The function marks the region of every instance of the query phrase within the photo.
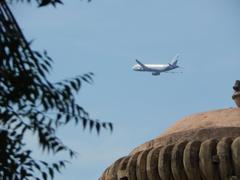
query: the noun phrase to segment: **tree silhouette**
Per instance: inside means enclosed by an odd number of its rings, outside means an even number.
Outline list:
[[[26,40],[19,26],[9,8],[5,0],[0,0],[0,179],[8,180],[47,179],[54,177],[54,172],[59,172],[64,167],[66,162],[63,159],[56,163],[51,164],[47,162],[36,160],[32,157],[32,150],[25,149],[24,136],[28,131],[38,136],[38,141],[42,150],[52,152],[55,154],[62,151],[67,151],[72,158],[76,153],[65,145],[56,135],[56,129],[73,121],[77,124],[81,122],[84,128],[89,127],[91,131],[93,128],[99,133],[102,128],[113,130],[112,123],[91,119],[87,111],[76,102],[75,98],[76,94],[80,89],[83,82],[92,83],[93,73],[88,73],[64,80],[60,82],[53,83],[48,80],[47,76],[52,67],[52,60],[45,51],[41,53],[30,48],[31,43]],[[58,3],[63,3],[59,0],[36,0],[39,6],[54,5]]]
[[[40,7],[51,5],[55,7],[56,7],[57,4],[63,4],[62,0],[10,0],[10,2],[16,1],[17,2],[26,2],[31,3],[29,2],[35,1],[38,5]],[[86,1],[90,2],[93,0],[88,0]]]

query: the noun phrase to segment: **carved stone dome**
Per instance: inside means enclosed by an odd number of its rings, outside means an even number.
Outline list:
[[[188,140],[188,141],[197,140],[203,141],[210,138],[214,138],[219,139],[226,136],[226,135],[234,137],[240,135],[240,108],[233,108],[231,109],[225,109],[217,110],[206,112],[195,114],[188,116],[178,121],[164,132],[154,139],[147,142],[134,149],[132,153],[136,153],[137,151],[141,151],[149,148],[177,143],[181,141]]]
[[[188,116],[178,121],[171,127],[159,136],[137,147],[128,155],[117,160],[109,167],[105,171],[100,178],[100,180],[183,180],[199,180],[206,179],[217,180],[240,179],[240,108],[234,108],[230,109],[224,109],[200,113]]]

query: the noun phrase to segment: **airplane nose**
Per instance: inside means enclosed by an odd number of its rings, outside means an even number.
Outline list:
[[[141,71],[142,70],[140,66],[139,65],[135,65],[131,68],[135,71]]]
[[[135,71],[137,70],[137,67],[135,65],[131,68]]]

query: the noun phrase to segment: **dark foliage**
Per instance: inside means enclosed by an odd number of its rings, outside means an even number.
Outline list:
[[[29,3],[33,1],[37,3],[39,8],[40,7],[51,5],[55,7],[57,6],[55,5],[62,4],[63,4],[63,1],[61,0],[10,0],[10,2],[14,2],[12,1],[19,2],[27,2]],[[93,0],[87,0],[87,2],[91,2]]]
[[[56,129],[71,122],[77,123],[82,123],[85,130],[88,126],[90,130],[94,129],[99,133],[102,128],[112,130],[112,124],[107,122],[102,122],[91,119],[88,113],[81,106],[76,103],[75,96],[82,86],[82,82],[92,83],[93,73],[89,73],[59,82],[53,83],[48,80],[47,76],[52,67],[52,60],[45,51],[41,53],[31,50],[30,43],[26,41],[14,17],[8,7],[5,1],[0,0],[0,179],[8,180],[27,179],[46,179],[53,178],[55,171],[59,172],[66,162],[61,160],[57,163],[51,164],[33,159],[31,155],[31,150],[26,150],[24,146],[24,135],[29,132],[38,136],[39,144],[43,151],[47,151],[55,153],[62,151],[67,151],[72,158],[76,153],[66,146],[56,135]],[[58,0],[52,1],[50,3],[61,3]],[[42,1],[37,1],[41,6]],[[40,174],[39,178],[36,174]]]

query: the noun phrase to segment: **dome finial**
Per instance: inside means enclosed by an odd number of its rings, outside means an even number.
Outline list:
[[[240,80],[236,80],[234,85],[233,88],[235,92],[234,93],[232,97],[232,98],[235,102],[238,107],[240,107]]]

